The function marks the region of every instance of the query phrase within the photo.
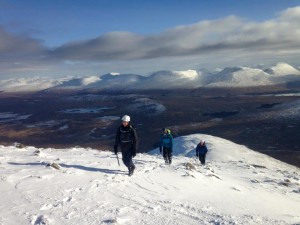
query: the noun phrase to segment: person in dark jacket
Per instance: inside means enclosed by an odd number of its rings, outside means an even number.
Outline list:
[[[196,149],[196,155],[199,159],[202,165],[205,165],[206,155],[208,151],[208,148],[207,150],[206,144],[204,140],[201,140],[197,146]]]
[[[130,177],[133,173],[135,169],[135,165],[133,163],[132,158],[136,156],[136,153],[138,144],[138,140],[137,136],[136,131],[132,126],[130,123],[130,118],[127,114],[122,117],[122,124],[117,130],[114,147],[114,152],[117,156],[118,151],[118,147],[120,147],[122,155],[122,160],[126,167],[128,167]]]
[[[164,128],[163,127],[162,132],[160,139],[160,153],[164,152],[163,153],[163,156],[166,164],[171,164],[172,162],[173,143],[173,138],[169,129]]]

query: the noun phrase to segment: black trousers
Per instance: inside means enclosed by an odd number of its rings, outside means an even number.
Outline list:
[[[165,147],[163,147],[163,155],[165,162],[171,164],[172,160],[172,149]]]
[[[199,154],[199,159],[202,165],[203,164],[204,166],[206,158],[206,154]]]
[[[127,144],[122,144],[120,145],[122,156],[122,160],[125,165],[129,169],[134,166],[132,159],[133,153],[133,145],[130,143],[125,143]]]

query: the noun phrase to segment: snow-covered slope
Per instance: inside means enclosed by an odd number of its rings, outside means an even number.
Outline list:
[[[157,148],[149,154],[139,154],[133,159],[137,169],[132,177],[127,176],[127,170],[122,163],[118,166],[117,159],[111,152],[99,151],[92,149],[77,148],[65,149],[39,149],[32,147],[21,148],[0,146],[0,196],[1,200],[0,211],[0,224],[66,224],[76,224],[81,225],[92,224],[137,224],[141,225],[184,224],[300,224],[300,218],[299,210],[300,202],[299,169],[250,150],[245,147],[217,137],[199,134],[175,138],[173,165],[165,166]],[[200,166],[198,161],[194,156],[194,147],[200,139],[205,139],[209,149],[206,166]],[[47,165],[55,162],[61,166],[59,171]],[[185,169],[188,162],[195,166],[194,170]]]
[[[273,108],[272,106],[272,110],[259,113],[255,113],[255,115],[250,115],[256,118],[261,118],[262,120],[271,119],[281,119],[288,118],[299,119],[300,117],[300,100],[297,100],[286,103],[284,103],[276,104]]]

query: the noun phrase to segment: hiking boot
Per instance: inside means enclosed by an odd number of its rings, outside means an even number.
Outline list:
[[[130,167],[129,170],[129,176],[133,175],[134,169],[135,171],[135,166],[134,165]]]

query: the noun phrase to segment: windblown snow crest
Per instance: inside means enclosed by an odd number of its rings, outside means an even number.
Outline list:
[[[300,81],[300,71],[288,64],[284,63],[279,63],[274,66],[266,69],[246,67],[229,67],[217,72],[207,72],[206,70],[198,71],[194,70],[180,71],[162,71],[156,72],[148,76],[144,76],[136,74],[125,74],[113,73],[102,75],[77,78],[67,78],[54,81],[52,80],[48,82],[44,79],[36,78],[32,81],[32,79],[15,79],[0,81],[0,90],[9,92],[20,91],[53,90],[76,90],[89,89],[117,91],[130,90],[175,89],[177,88],[186,89],[201,87],[238,87],[261,86],[280,84],[295,81]],[[41,85],[38,85],[40,80]]]
[[[300,194],[299,169],[221,138],[200,134],[174,138],[174,155],[172,165],[168,166],[164,164],[158,149],[154,149],[148,154],[139,154],[133,159],[136,166],[135,174],[129,178],[126,167],[122,163],[119,167],[116,158],[110,151],[101,151],[76,147],[68,149],[40,149],[33,147],[18,148],[14,146],[8,147],[0,146],[0,184],[0,196],[1,200],[0,213],[0,224],[76,224],[80,225],[91,224],[146,224],[150,225],[181,224],[259,224],[263,225],[286,224],[298,224],[300,220],[299,210],[300,204]],[[195,146],[201,138],[206,140],[209,151],[207,157],[207,162],[206,166],[200,166],[199,161],[195,156]]]

